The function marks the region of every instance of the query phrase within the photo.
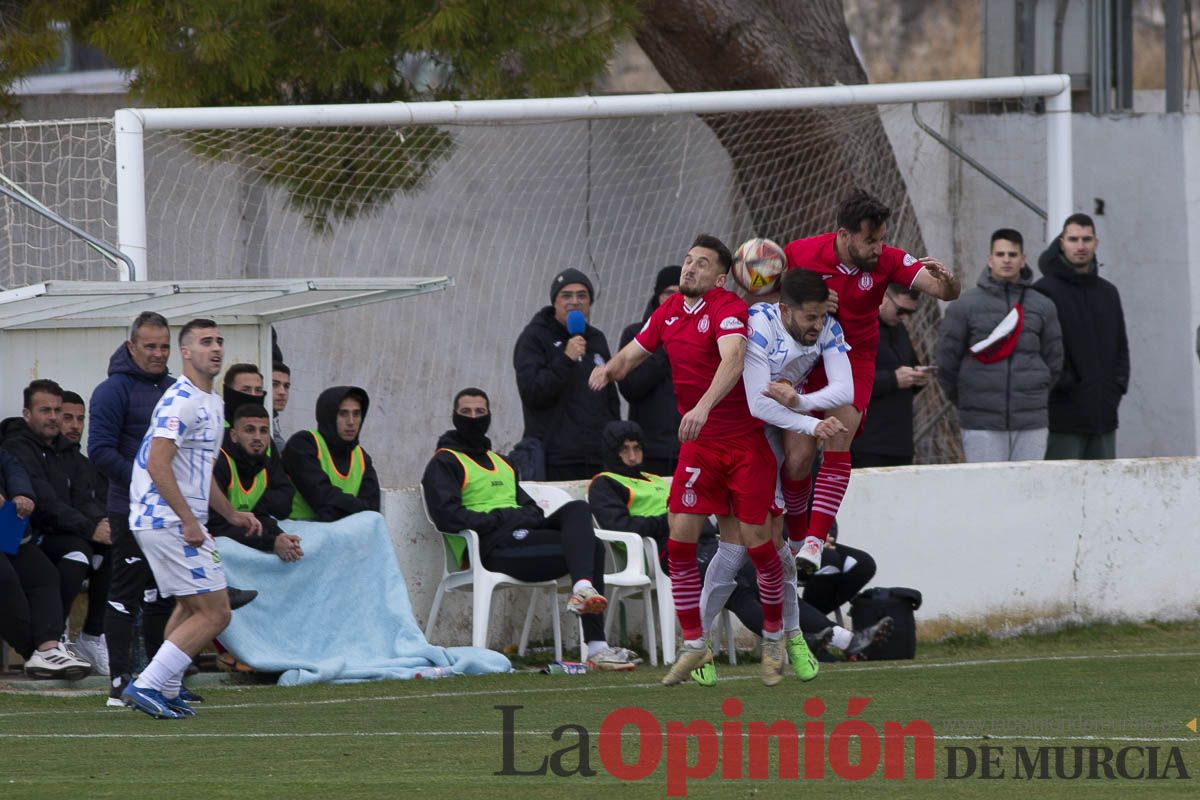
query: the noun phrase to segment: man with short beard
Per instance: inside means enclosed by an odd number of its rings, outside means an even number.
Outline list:
[[[283,533],[277,521],[288,518],[293,504],[294,489],[287,477],[278,453],[270,451],[270,416],[266,408],[256,403],[245,403],[237,407],[213,469],[213,479],[217,488],[223,491],[234,510],[252,512],[262,525],[262,535],[251,536],[210,509],[208,528],[214,537],[226,536],[252,548],[274,553],[284,562],[295,562],[304,555],[299,536]]]
[[[879,334],[878,310],[889,283],[897,283],[943,300],[955,300],[961,292],[960,282],[940,261],[931,257],[916,258],[903,250],[883,244],[891,209],[864,191],[856,190],[838,207],[837,231],[791,242],[785,248],[789,269],[808,269],[820,274],[831,291],[831,313],[837,316],[851,349],[849,355],[854,381],[853,402],[827,412],[841,420],[846,430],[825,442],[822,466],[814,484],[809,479],[818,441],[812,437],[792,432],[785,434],[784,498],[786,502],[789,539],[826,541],[850,479],[850,444],[861,428],[872,394]],[[817,391],[827,383],[823,367],[818,365],[808,379],[804,390]],[[810,491],[813,499],[811,519],[807,519]]]

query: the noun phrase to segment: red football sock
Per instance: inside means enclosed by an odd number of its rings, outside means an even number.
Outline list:
[[[669,569],[672,587],[672,595],[684,640],[704,639],[699,605],[702,587],[696,556],[697,544],[669,539],[667,545]]]
[[[845,451],[825,451],[823,461],[815,482],[813,506],[810,519],[808,534],[824,541],[832,527],[847,488],[851,472],[850,453]]]
[[[770,539],[754,547],[747,548],[747,552],[756,570],[760,600],[763,616],[763,632],[776,632],[782,628],[782,608],[784,585],[782,566],[779,555]]]
[[[800,479],[791,479],[782,474],[781,481],[786,510],[785,523],[789,540],[801,542],[807,534],[808,522],[808,507],[812,483],[811,476],[806,476]]]

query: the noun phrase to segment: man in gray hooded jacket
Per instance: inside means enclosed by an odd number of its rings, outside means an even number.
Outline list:
[[[936,354],[939,382],[950,401],[958,407],[966,462],[1037,460],[1044,458],[1048,433],[1048,404],[1050,390],[1058,379],[1063,360],[1062,336],[1055,305],[1048,297],[1032,289],[1032,271],[1026,264],[1021,233],[1007,228],[993,232],[987,265],[976,286],[948,306],[940,330]]]

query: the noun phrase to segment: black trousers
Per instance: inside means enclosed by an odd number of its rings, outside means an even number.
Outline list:
[[[142,626],[145,651],[148,657],[153,657],[163,642],[166,624],[173,608],[174,600],[160,598],[152,572],[134,536],[129,529],[127,516],[112,513],[109,518],[113,544],[110,553],[112,564],[111,580],[102,628],[106,636],[111,676],[132,673],[132,644],[134,628],[138,611],[142,611]]]
[[[94,552],[91,543],[76,535],[70,534],[46,534],[39,538],[38,545],[58,571],[61,606],[65,616],[69,615],[71,607],[90,571],[92,558]]]
[[[482,561],[489,570],[502,572],[524,581],[554,580],[568,573],[572,580],[589,579],[599,594],[604,594],[604,544],[595,536],[590,509],[585,501],[577,500],[564,505],[548,518],[542,528],[507,533],[495,543]],[[604,641],[603,618],[601,614],[582,616],[585,641]]]
[[[826,548],[822,560],[822,566],[836,565],[844,571],[831,575],[815,575],[808,579],[803,596],[804,600],[823,614],[830,614],[837,608],[853,599],[874,576],[876,571],[876,563],[870,555],[864,551],[838,543],[833,550]],[[848,571],[843,568],[847,557],[853,557],[856,562]]]
[[[559,481],[588,480],[603,470],[603,464],[589,462],[587,463],[553,464],[546,464],[547,481]]]
[[[48,557],[30,540],[21,545],[16,554],[0,554],[0,638],[7,642],[26,660],[31,657],[36,647],[43,642],[58,640],[63,631],[65,615],[61,603],[58,573]]]

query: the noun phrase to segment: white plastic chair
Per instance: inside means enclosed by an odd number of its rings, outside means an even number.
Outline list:
[[[609,603],[605,623],[605,632],[612,633],[619,604],[626,599],[640,599],[643,605],[644,621],[651,666],[658,665],[658,644],[653,616],[654,606],[653,592],[655,585],[648,573],[642,536],[633,532],[607,530],[595,527],[596,536],[604,542],[609,558],[618,571],[605,574],[604,580]]]
[[[654,583],[660,624],[663,659],[664,664],[674,663],[676,656],[676,617],[670,577],[662,568],[656,541],[651,537],[643,537],[647,563]],[[727,609],[722,609],[715,623],[724,629],[726,643],[725,647],[729,663],[733,665],[737,663],[736,657],[735,636],[732,615]],[[711,630],[710,634],[718,653],[720,641]]]
[[[437,588],[424,632],[426,640],[430,640],[444,594],[448,591],[472,591],[472,646],[486,648],[492,597],[496,590],[513,588],[528,589],[532,592],[519,643],[518,654],[525,655],[537,599],[542,594],[549,598],[556,660],[562,660],[562,638],[560,621],[556,605],[558,582],[554,580],[535,582],[522,581],[504,573],[488,570],[482,564],[478,533],[468,529],[460,532],[439,531],[442,539],[444,553],[443,576]],[[467,544],[466,565],[460,563],[450,544],[452,537],[465,540]],[[422,506],[427,517],[436,530],[422,491]]]

